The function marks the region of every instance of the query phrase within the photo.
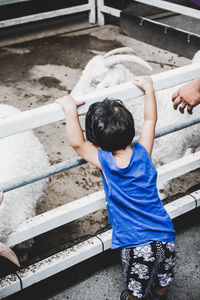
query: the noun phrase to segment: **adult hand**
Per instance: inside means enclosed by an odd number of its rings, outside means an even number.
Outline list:
[[[185,108],[187,107],[187,112],[192,115],[192,111],[194,107],[200,103],[200,79],[197,79],[179,88],[172,96],[172,100],[174,109],[180,108],[179,109],[180,113],[184,113]]]

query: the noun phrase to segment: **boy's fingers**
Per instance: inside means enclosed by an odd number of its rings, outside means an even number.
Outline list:
[[[60,100],[58,98],[57,100],[56,98],[55,103],[60,104]]]
[[[140,86],[141,82],[139,81],[141,80],[135,79],[133,80],[133,84],[137,85],[135,86]]]
[[[79,106],[85,104],[87,102],[84,100],[80,100],[78,101],[77,102],[78,107]]]

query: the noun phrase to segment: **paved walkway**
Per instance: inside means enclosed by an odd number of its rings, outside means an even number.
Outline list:
[[[102,300],[118,300],[121,292],[124,288],[122,269],[120,262],[119,253],[115,251],[108,251],[71,268],[38,284],[26,289],[23,293],[19,293],[7,298],[7,300],[30,300],[35,299],[61,300],[65,299],[78,300],[91,300],[95,299]],[[200,208],[182,217],[175,221],[175,226],[177,231],[176,248],[177,255],[176,274],[175,280],[170,290],[169,295],[169,300],[200,300],[200,294],[199,284],[200,274]]]

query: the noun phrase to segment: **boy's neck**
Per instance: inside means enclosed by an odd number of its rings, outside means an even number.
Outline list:
[[[132,155],[132,147],[133,146],[129,145],[124,149],[122,149],[112,152],[113,155],[116,163],[118,167],[124,168],[129,165],[130,160]]]

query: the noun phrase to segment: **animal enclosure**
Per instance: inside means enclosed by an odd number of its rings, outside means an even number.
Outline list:
[[[70,91],[74,86],[64,78],[74,75],[76,82],[80,75],[80,71],[95,54],[102,53],[123,45],[127,46],[131,39],[116,40],[118,33],[116,28],[108,27],[107,39],[103,40],[105,32],[95,36],[95,32],[88,34],[76,35],[78,43],[74,46],[75,40],[71,35],[55,38],[53,42],[49,40],[32,42],[3,49],[0,56],[2,60],[14,58],[15,62],[21,61],[22,56],[24,62],[32,57],[33,61],[21,66],[21,72],[16,74],[12,73],[10,68],[9,77],[15,84],[15,92],[10,82],[2,81],[2,88],[3,94],[1,101],[6,103],[14,99],[13,94],[16,93],[14,104],[22,110],[34,109],[27,112],[23,112],[18,115],[0,121],[0,131],[5,133],[4,137],[20,132],[64,119],[63,113],[56,104],[49,104],[64,94],[66,90]],[[74,220],[105,207],[104,196],[100,185],[92,186],[88,183],[83,195],[79,197],[79,186],[86,184],[77,177],[91,175],[94,170],[84,165],[85,171],[79,169],[72,173],[72,180],[68,174],[59,185],[60,178],[58,176],[56,189],[64,193],[64,197],[69,198],[72,190],[71,198],[76,200],[65,204],[58,202],[56,207],[52,205],[53,210],[46,212],[45,202],[51,198],[60,200],[61,194],[56,197],[48,191],[44,201],[43,213],[21,225],[7,240],[7,244],[11,246],[30,238]],[[110,247],[110,230],[81,243],[42,260],[19,272],[24,288],[55,273],[96,254]],[[49,155],[50,162],[54,165],[44,170],[40,170],[35,174],[29,174],[15,181],[3,183],[1,187],[5,190],[10,190],[33,180],[48,176],[75,166],[80,163],[71,150],[67,154],[61,155],[56,152],[66,153],[66,141],[63,147],[62,142],[64,138],[64,125],[62,120],[59,126],[54,122],[51,130],[45,126],[35,130],[35,134],[39,137]],[[156,89],[161,89],[191,80],[199,76],[199,65],[189,65],[181,68],[177,68],[181,62],[176,56],[174,60],[175,70],[153,75]],[[183,174],[199,167],[199,152],[188,158],[184,158],[160,169],[158,174],[161,182]],[[132,99],[133,92],[138,97],[142,93],[128,83],[122,86],[85,96],[87,102],[101,100],[107,96],[112,97],[116,95],[124,100]],[[172,204],[167,204],[166,208],[173,218],[199,205],[199,191],[183,197]],[[20,289],[19,280],[14,275],[2,280],[1,297],[14,293]],[[63,52],[63,56],[45,57],[47,51],[52,45],[57,42],[57,52],[59,47]],[[132,45],[136,52],[148,61],[148,51],[141,52],[141,45],[134,41]],[[80,45],[84,47],[86,54],[81,50],[74,50],[74,61],[70,53]],[[53,136],[56,141],[57,145],[48,146],[49,141]],[[70,189],[68,182],[73,181],[79,182]],[[109,42],[108,35],[114,31],[113,40]],[[156,63],[152,63],[156,74],[158,72]],[[79,63],[75,57],[78,52],[81,58]],[[162,63],[165,55],[164,51],[160,54]],[[67,44],[72,44],[74,48],[68,49]],[[87,106],[81,108],[83,113],[87,110]],[[47,76],[44,66],[51,75]],[[63,136],[57,133],[63,129]],[[67,188],[69,188],[69,195],[65,195]],[[90,41],[85,46],[83,40]],[[36,50],[36,45],[40,44],[40,48]],[[60,45],[64,43],[65,51]],[[181,63],[186,65],[189,61],[185,61]],[[41,62],[41,56],[46,58]],[[167,64],[165,71],[170,68]],[[152,48],[152,52],[159,51]],[[99,225],[102,219],[98,218]],[[55,53],[54,45],[52,53]],[[3,70],[0,77],[3,78]],[[37,211],[42,212],[41,207]],[[95,223],[95,217],[91,220]],[[49,147],[54,154],[50,153]],[[175,128],[167,129],[173,131]],[[84,172],[82,176],[78,173]],[[99,183],[100,178],[96,177]],[[74,157],[72,162],[70,157]],[[53,179],[51,178],[51,188]],[[75,197],[76,190],[78,195]],[[55,131],[57,126],[59,130]],[[39,53],[38,57],[35,52]],[[23,83],[25,77],[25,85]]]
[[[86,214],[93,212],[105,206],[104,197],[102,191],[82,199],[78,200],[59,209],[54,210],[29,220],[23,224],[8,238],[7,243],[10,247],[18,243],[59,226],[65,223],[81,217]],[[31,266],[25,276],[23,276],[23,270],[18,272],[22,276],[23,288],[37,281],[45,278],[72,265],[96,254],[109,248],[110,246],[111,232],[108,231],[97,236],[70,249],[65,250],[60,253],[40,262],[37,267],[37,263]],[[172,163],[159,169],[159,181],[165,181],[200,167],[199,152],[185,161],[183,159]],[[194,208],[199,206],[200,196],[200,192],[198,191],[165,206],[172,218],[173,218]],[[177,70],[163,73],[164,79],[164,87],[169,87],[170,82],[175,82],[180,83],[184,77],[181,80]],[[187,68],[184,67],[179,70],[180,74],[184,73],[187,79],[193,79],[199,76],[199,66],[192,65]],[[11,123],[15,125],[16,118],[20,124],[24,125],[21,127],[27,126],[32,128],[33,126],[27,123],[26,113],[20,113],[21,116],[15,117],[7,118],[0,123],[0,130],[5,125],[8,118]],[[12,278],[8,289],[8,276],[3,283],[1,291],[3,297],[11,292],[11,288],[17,292],[17,280]],[[125,87],[118,87],[123,91],[123,95],[124,100],[128,98],[133,94],[138,96],[137,92],[141,93],[141,91],[137,91],[135,87],[129,85]],[[56,104],[52,104],[52,108],[57,119],[63,119],[64,115],[60,108]],[[153,77],[156,89],[163,87],[159,74],[156,82],[156,76]],[[105,91],[100,99],[113,95],[116,91],[111,90]],[[43,119],[46,117],[49,124],[48,110],[43,107]],[[38,109],[35,109],[35,115],[34,119],[36,120],[35,127],[42,125],[37,121]],[[92,97],[96,101],[100,95],[93,94]],[[50,174],[40,175],[35,179],[39,179]],[[13,134],[8,128],[6,135]],[[70,162],[71,164],[67,168],[73,167],[74,162]],[[90,99],[90,95],[87,95],[86,101]],[[17,129],[18,133],[22,129]],[[34,269],[37,269],[36,275]],[[135,93],[132,92],[135,88]],[[85,111],[83,106],[83,112]]]

